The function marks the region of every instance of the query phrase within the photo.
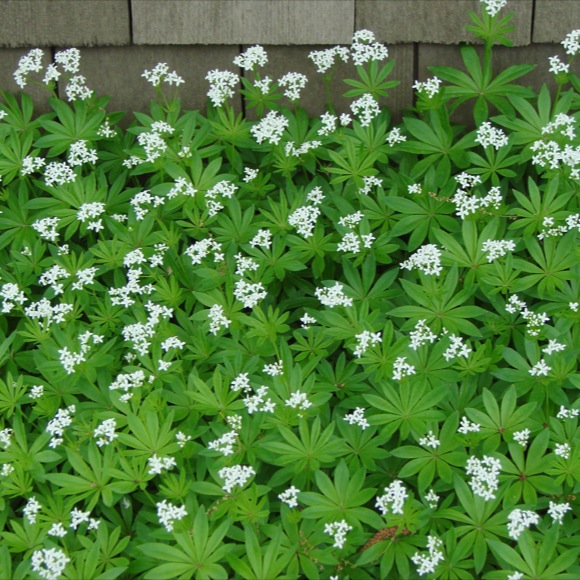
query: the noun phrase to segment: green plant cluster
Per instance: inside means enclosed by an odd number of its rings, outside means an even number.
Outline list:
[[[554,69],[558,93],[527,88],[518,81],[534,67],[523,64],[492,74],[493,45],[508,44],[509,18],[482,9],[470,28],[485,44],[460,48],[465,70],[433,66],[434,80],[416,84],[417,103],[394,128],[388,110],[376,105],[397,83],[390,79],[394,63],[367,30],[355,37],[359,57],[346,96],[353,99],[352,117],[328,114],[312,119],[282,87],[300,79],[269,84],[253,64],[241,79],[244,98],[258,112],[257,122],[235,113],[228,100],[238,79],[214,73],[207,114],[181,110],[178,98],[163,89],[164,79],[179,84],[165,66],[150,74],[159,98],[124,131],[119,124],[124,114],[106,112],[108,99],[83,91],[74,62],[62,58],[63,75],[44,78],[49,90],[68,75],[71,100],[50,97],[51,112],[36,116],[30,96],[4,93],[0,111],[0,369],[0,578],[341,578],[580,578],[580,442],[579,417],[580,291],[580,141],[577,133],[580,79],[569,69],[580,38],[576,30],[564,45],[571,58]],[[472,127],[454,121],[460,107],[473,110]],[[33,54],[22,70],[37,72]]]

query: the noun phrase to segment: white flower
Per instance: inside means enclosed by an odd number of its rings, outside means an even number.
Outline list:
[[[326,73],[335,63],[336,57],[344,62],[348,62],[349,56],[349,50],[345,47],[336,46],[325,50],[315,51],[311,51],[308,56],[312,60],[316,67],[318,73]]]
[[[301,491],[293,485],[277,496],[283,502],[287,504],[290,508],[294,508],[298,506],[297,494]]]
[[[43,549],[33,552],[31,559],[32,570],[37,573],[43,578],[47,580],[57,580],[64,570],[70,560],[61,549],[54,548]]]
[[[576,54],[580,53],[580,29],[576,29],[571,31],[561,43],[565,49],[566,53],[571,56],[575,56]]]
[[[40,170],[46,163],[45,159],[41,157],[37,157],[25,156],[22,161],[21,171],[20,173],[22,176],[31,174],[35,172]]]
[[[208,443],[207,448],[211,450],[217,451],[221,453],[225,456],[230,455],[234,453],[234,445],[237,439],[237,432],[233,430],[226,433],[217,439]]]
[[[359,189],[358,193],[362,195],[367,195],[370,193],[373,186],[380,187],[382,186],[383,180],[379,178],[372,176],[363,176],[364,188]]]
[[[337,117],[328,112],[324,112],[321,116],[322,127],[318,131],[318,135],[328,135],[336,130]]]
[[[363,431],[369,426],[368,420],[364,416],[365,409],[358,406],[352,413],[344,415],[344,420],[348,422],[348,423],[352,425],[356,425],[360,426]]]
[[[79,141],[72,143],[69,148],[69,154],[67,160],[68,164],[72,167],[80,166],[86,163],[94,164],[98,161],[97,150],[87,148],[87,140],[79,140]],[[103,208],[104,211],[104,204],[100,204]]]
[[[175,348],[180,350],[184,347],[186,343],[180,340],[175,336],[171,336],[161,343],[161,348],[164,352],[168,352],[171,348]]]
[[[404,503],[408,497],[408,493],[403,485],[401,480],[394,480],[389,486],[384,488],[385,495],[377,497],[375,507],[378,508],[382,515],[386,515],[390,510],[392,514],[396,515],[397,514],[402,515],[404,512]]]
[[[334,541],[333,545],[335,548],[342,549],[346,541],[346,536],[347,532],[353,529],[345,520],[338,522],[333,522],[325,525],[324,532],[332,536]]]
[[[566,346],[560,343],[559,343],[554,339],[550,339],[548,345],[541,350],[545,353],[545,354],[550,355],[554,353],[555,352],[559,352],[565,350]]]
[[[482,460],[477,459],[475,456],[471,456],[468,460],[466,467],[466,474],[472,476],[470,480],[469,484],[474,494],[483,498],[487,501],[495,498],[494,492],[498,490],[499,484],[498,478],[501,468],[501,462],[497,459],[490,456],[483,456]]]
[[[224,480],[224,484],[222,488],[225,492],[229,494],[235,486],[243,487],[250,478],[257,473],[252,466],[236,465],[235,466],[222,468],[218,473],[219,477]]]
[[[350,214],[346,216],[341,217],[338,221],[339,225],[352,229],[361,221],[364,216],[364,214],[358,211],[353,214]]]
[[[517,540],[521,534],[533,524],[538,525],[540,521],[539,517],[534,511],[515,509],[509,514],[508,519],[509,521],[507,525],[509,535],[512,539]]]
[[[271,111],[259,122],[251,127],[250,131],[258,143],[260,144],[266,141],[271,144],[278,144],[285,129],[288,127],[289,123],[288,119],[283,115],[275,111]]]
[[[480,432],[480,424],[470,422],[464,415],[461,420],[460,427],[458,428],[458,432],[463,434],[467,434],[469,432]]]
[[[549,73],[557,74],[562,72],[569,73],[570,65],[563,63],[557,55],[553,56],[548,58],[550,66],[549,69]]]
[[[387,47],[380,43],[376,42],[374,33],[368,30],[359,30],[353,34],[353,42],[351,46],[351,54],[353,62],[356,66],[360,66],[368,62],[375,61],[382,61],[388,57],[388,51]]]
[[[8,313],[15,307],[15,303],[22,305],[27,299],[23,291],[20,290],[17,284],[9,283],[5,283],[0,290],[0,298],[2,298],[2,313]]]
[[[493,262],[496,258],[502,257],[506,255],[508,251],[511,252],[515,250],[515,242],[511,240],[485,240],[482,245],[482,251],[487,253],[488,262]]]
[[[283,364],[281,360],[276,361],[278,362],[272,364],[268,364],[264,366],[263,371],[271,376],[276,376],[283,375]]]
[[[48,531],[48,535],[62,538],[62,537],[66,536],[67,532],[62,523],[58,522],[59,523],[54,523]]]
[[[507,0],[480,0],[484,5],[485,10],[491,17],[495,16],[501,9],[507,5]]]
[[[515,441],[521,445],[522,447],[526,447],[531,433],[529,429],[526,429],[516,432],[515,431],[513,436]]]
[[[252,247],[256,247],[257,246],[269,249],[272,244],[272,234],[269,230],[265,229],[260,229],[250,242],[249,242]]]
[[[407,189],[408,193],[411,194],[419,195],[422,193],[422,189],[420,184],[410,184]]]
[[[37,48],[31,50],[28,54],[21,57],[19,61],[17,70],[13,74],[15,80],[18,86],[22,89],[27,85],[27,75],[31,72],[40,72],[43,67],[42,61],[44,53],[41,49]]]
[[[66,95],[69,101],[74,101],[78,99],[83,100],[89,99],[92,95],[94,91],[90,89],[86,86],[86,80],[84,76],[80,75],[77,75],[70,78],[65,88]]]
[[[210,308],[208,316],[210,320],[210,333],[214,335],[218,333],[220,328],[227,328],[232,322],[225,316],[223,306],[216,304]]]
[[[491,146],[498,150],[502,147],[508,144],[508,137],[502,129],[493,127],[489,121],[485,121],[479,126],[477,130],[475,141],[480,144],[485,148]]]
[[[23,509],[23,513],[26,518],[30,524],[34,524],[36,522],[36,518],[38,513],[42,508],[41,504],[40,504],[33,495],[27,502]]]
[[[439,549],[443,544],[442,540],[430,535],[428,538],[428,555],[422,554],[417,551],[411,559],[411,560],[417,567],[417,572],[420,576],[433,573],[438,563],[444,560],[444,555]]]
[[[258,175],[259,171],[258,169],[253,169],[248,167],[244,167],[244,175],[243,180],[246,184],[247,183],[254,180]]]
[[[300,320],[302,324],[302,328],[307,329],[309,328],[311,324],[315,324],[317,322],[316,318],[312,317],[307,314],[304,314],[304,315]]]
[[[433,244],[422,245],[408,260],[401,263],[400,267],[404,269],[410,270],[417,268],[428,275],[439,275],[442,270],[440,259],[441,259],[441,252],[437,246]]]
[[[427,435],[426,437],[422,438],[419,440],[419,444],[426,447],[430,447],[434,449],[438,448],[441,444],[440,440],[437,439],[431,430],[430,430]]]
[[[545,363],[546,360],[542,359],[537,363],[528,371],[530,375],[535,376],[547,376],[549,371],[553,369]]]
[[[382,341],[382,337],[380,332],[376,333],[372,333],[366,330],[359,334],[354,337],[359,341],[354,351],[354,355],[359,358],[365,353],[369,346],[374,346]]]
[[[301,90],[305,87],[308,79],[304,74],[293,72],[291,72],[286,74],[278,80],[278,84],[283,87],[287,87],[283,94],[291,101],[296,101],[299,99]]]
[[[452,333],[449,337],[450,341],[450,345],[443,354],[446,361],[448,361],[459,357],[468,358],[468,356],[473,350],[463,343],[463,338]]]
[[[391,147],[399,143],[405,142],[407,139],[407,137],[401,134],[400,128],[396,127],[391,130],[387,135],[386,140]]]
[[[563,443],[565,444],[556,444],[554,452],[556,455],[561,457],[566,460],[569,459],[571,451],[571,446],[567,443]]]
[[[421,319],[423,320],[419,320],[414,329],[409,335],[411,340],[410,346],[414,351],[428,342],[433,343],[437,339],[437,335],[431,331],[431,330],[426,324],[426,319]]]
[[[90,511],[83,512],[76,507],[71,510],[70,516],[71,514],[71,523],[69,527],[73,528],[73,530],[76,530],[80,524],[85,523],[89,521]]]
[[[338,305],[351,306],[353,302],[352,298],[345,296],[343,292],[343,285],[336,281],[334,287],[324,288],[315,288],[315,295],[323,305],[329,306],[331,308]]]
[[[313,230],[316,224],[317,218],[321,215],[321,210],[315,206],[306,205],[300,207],[291,214],[288,218],[288,223],[292,226],[297,228],[298,233],[302,235],[306,238],[313,236]]]
[[[256,67],[263,67],[268,61],[267,53],[263,47],[259,45],[251,46],[243,53],[234,58],[233,64],[245,70],[255,70]]]
[[[415,368],[414,366],[404,362],[406,359],[406,357],[398,357],[395,361],[393,369],[393,379],[400,380],[405,377],[415,374]]]
[[[360,122],[363,127],[369,126],[373,118],[375,118],[380,112],[379,104],[370,93],[367,93],[352,103],[350,107],[354,115],[358,116]]]
[[[436,495],[433,489],[430,489],[428,493],[426,494],[424,499],[428,504],[431,509],[435,509],[437,506],[438,502],[440,498],[438,495]]]
[[[567,409],[565,408],[567,407],[561,406],[557,416],[558,419],[564,419],[576,417],[580,415],[580,410],[578,409]]]
[[[234,297],[239,301],[243,303],[245,308],[252,308],[262,299],[267,298],[267,293],[264,286],[260,283],[251,284],[241,279],[235,283]]]
[[[30,388],[30,390],[29,397],[33,399],[37,399],[42,397],[44,393],[44,386],[42,385],[35,385]]]
[[[415,89],[420,94],[425,93],[430,100],[433,96],[439,93],[440,88],[442,81],[438,77],[434,77],[426,80],[425,82],[415,81],[411,88]]]
[[[210,84],[210,88],[207,94],[215,107],[220,107],[226,100],[234,95],[233,89],[239,82],[239,76],[233,73],[228,71],[213,70],[208,72],[205,78]]]
[[[115,432],[116,424],[116,420],[113,418],[104,421],[94,430],[93,435],[96,439],[98,436],[97,445],[100,447],[107,445],[113,442],[119,435]]]
[[[550,501],[549,506],[548,513],[552,519],[554,523],[561,524],[565,515],[565,513],[572,510],[572,508],[569,503],[556,504],[555,502]]]
[[[170,85],[179,86],[185,82],[181,76],[177,75],[176,71],[169,72],[168,64],[164,63],[158,63],[153,69],[144,71],[141,76],[143,77],[155,87],[159,86],[164,82]]]
[[[267,386],[262,385],[256,390],[254,395],[248,395],[242,400],[249,414],[252,414],[259,411],[262,412],[268,412],[273,413],[276,404],[270,399],[265,399],[268,390]],[[250,392],[249,388],[244,391]]]
[[[177,432],[175,436],[177,440],[177,442],[180,448],[184,447],[186,443],[192,439],[192,436],[188,436],[184,433],[180,431],[178,432]]]
[[[49,447],[53,448],[64,442],[62,437],[66,428],[72,424],[72,416],[76,411],[75,405],[71,405],[65,409],[59,409],[53,419],[47,424],[46,431],[51,434],[52,438],[49,444]]]
[[[230,385],[230,389],[235,392],[239,391],[243,389],[245,393],[251,391],[250,382],[248,377],[248,373],[241,373],[232,381]]]
[[[61,185],[74,182],[76,179],[76,175],[68,164],[64,162],[52,162],[47,165],[46,166],[44,174],[46,185],[51,186],[54,184]]]
[[[300,390],[290,393],[290,398],[285,401],[285,405],[295,409],[305,410],[313,405],[308,399],[307,393],[302,393]]]
[[[156,504],[157,510],[157,514],[160,524],[162,524],[168,532],[172,532],[174,528],[174,524],[176,520],[180,520],[186,516],[187,516],[187,512],[184,506],[178,507],[168,503],[166,499]]]
[[[165,470],[170,470],[177,465],[176,464],[175,458],[168,456],[158,456],[155,454],[147,460],[150,467],[148,473],[150,475],[156,475],[161,474]]]
[[[132,398],[133,394],[131,390],[142,386],[145,381],[145,375],[142,370],[138,370],[132,373],[118,374],[116,380],[109,386],[109,390],[122,390],[125,394],[121,396],[121,401],[125,402]]]

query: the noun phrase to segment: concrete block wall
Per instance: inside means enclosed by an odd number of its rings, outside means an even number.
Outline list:
[[[41,47],[49,60],[56,51],[75,46],[81,49],[81,72],[98,95],[111,95],[109,110],[144,111],[155,94],[153,89],[140,74],[164,61],[187,81],[178,91],[184,109],[203,109],[207,101],[206,72],[213,69],[238,71],[232,63],[234,57],[251,45],[260,44],[268,51],[269,61],[262,73],[276,78],[289,71],[303,72],[310,78],[300,103],[312,114],[321,114],[325,108],[325,85],[307,56],[310,51],[340,44],[350,44],[354,31],[364,28],[372,30],[389,48],[390,57],[397,61],[391,78],[402,82],[383,102],[399,119],[401,110],[412,105],[414,79],[424,80],[432,75],[426,67],[434,65],[462,66],[457,45],[472,40],[464,27],[470,23],[467,10],[480,11],[480,0],[0,0],[0,88],[11,93],[19,92],[12,76],[20,58],[32,48]],[[518,63],[536,63],[536,70],[518,82],[538,89],[544,81],[553,87],[547,58],[555,54],[564,55],[560,42],[571,30],[580,28],[580,0],[510,0],[503,13],[512,12],[516,30],[511,37],[515,47],[497,49],[496,65],[501,68]],[[340,95],[348,88],[341,79],[353,76],[352,64],[339,67],[332,86],[335,107],[347,112],[349,101]],[[34,98],[40,112],[47,109],[45,93],[42,88],[30,86],[26,89]],[[243,111],[243,103],[239,99],[235,107]]]

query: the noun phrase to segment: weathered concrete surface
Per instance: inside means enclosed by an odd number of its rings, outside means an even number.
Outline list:
[[[11,47],[40,47],[59,46],[68,48],[74,46],[128,45],[131,41],[130,13],[128,0],[1,0],[2,16],[0,23],[0,46]]]

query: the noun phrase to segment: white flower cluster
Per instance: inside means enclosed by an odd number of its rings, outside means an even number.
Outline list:
[[[65,162],[55,162],[57,161],[47,164],[45,170],[44,175],[44,179],[47,186],[51,186],[56,183],[58,185],[63,185],[74,182],[76,179],[76,175],[70,166]]]
[[[321,187],[317,186],[307,195],[307,201],[311,201],[311,205],[304,205],[295,210],[288,218],[288,223],[292,226],[297,228],[298,233],[306,238],[311,237],[318,217],[320,216],[321,212],[320,208],[318,207],[324,198]]]
[[[285,144],[285,154],[290,157],[299,157],[305,154],[312,149],[314,149],[322,145],[322,141],[315,140],[313,141],[304,141],[300,147],[296,147],[293,141],[290,141]]]
[[[554,502],[550,501],[549,506],[548,513],[552,519],[554,523],[561,524],[565,515],[565,513],[572,510],[570,503],[557,504]]]
[[[198,241],[191,245],[185,250],[185,254],[191,258],[193,265],[201,264],[202,260],[208,256],[212,251],[214,254],[214,263],[223,260],[224,256],[221,245],[211,238],[208,238],[203,240]]]
[[[148,475],[157,475],[161,474],[164,470],[168,471],[172,469],[176,466],[176,461],[174,457],[168,456],[159,456],[155,454],[148,459],[149,468]]]
[[[294,72],[290,72],[283,76],[278,80],[278,84],[282,87],[285,87],[284,96],[293,102],[299,100],[301,90],[305,87],[308,80],[305,74]]]
[[[263,67],[268,61],[267,53],[263,47],[258,45],[247,48],[246,51],[234,58],[233,64],[247,71],[249,70],[254,71],[256,67]]]
[[[100,447],[108,445],[114,441],[119,435],[115,432],[116,426],[116,420],[113,418],[104,421],[95,428],[93,432],[93,436],[97,438],[97,445]]]
[[[472,176],[465,173],[455,177],[459,180],[461,175],[465,177],[463,182],[469,184],[458,189],[451,200],[456,206],[456,212],[459,217],[463,219],[481,209],[485,209],[491,207],[499,209],[502,199],[501,190],[499,186],[492,187],[486,196],[480,198],[470,194],[466,190],[482,182],[479,176]]]
[[[300,319],[301,324],[302,328],[306,329],[310,328],[310,325],[317,323],[317,322],[316,318],[309,316],[306,312]]]
[[[250,130],[252,134],[258,143],[261,144],[265,141],[274,145],[278,144],[284,131],[289,126],[289,120],[283,115],[275,111],[270,111],[261,121],[253,125]]]
[[[554,74],[565,73],[569,73],[570,65],[565,63],[560,60],[559,56],[555,55],[548,58],[550,66],[549,68],[549,72]]]
[[[266,364],[263,368],[263,372],[271,376],[279,376],[284,374],[283,369],[283,364],[282,360],[278,360],[276,363]]]
[[[490,456],[483,456],[482,460],[477,459],[475,456],[471,456],[468,460],[466,467],[466,474],[472,476],[469,482],[469,484],[474,494],[481,497],[487,501],[495,498],[495,492],[499,486],[499,482],[498,477],[501,470],[501,462],[497,459]]]
[[[40,49],[36,48],[31,50],[28,54],[21,57],[19,61],[17,70],[13,74],[15,80],[18,86],[23,90],[27,83],[27,75],[32,72],[38,72],[42,71],[44,65],[43,65],[42,60],[45,53]]]
[[[87,226],[87,230],[92,230],[97,232],[103,229],[102,220],[98,219],[105,211],[105,204],[101,202],[94,202],[90,203],[85,203],[80,206],[77,212],[77,219],[83,223],[88,220],[90,220]]]
[[[89,522],[88,530],[97,529],[100,524],[100,520],[88,517],[90,516],[90,511],[84,512],[75,507],[70,511],[71,521],[70,526],[74,531],[78,528],[80,524]]]
[[[151,340],[155,335],[155,329],[162,318],[170,319],[174,310],[165,306],[158,305],[148,301],[145,305],[148,315],[146,324],[138,323],[125,326],[122,330],[123,339],[128,342],[133,342],[133,348],[142,356],[147,355]]]
[[[2,308],[1,312],[6,314],[12,311],[16,304],[22,305],[27,299],[23,291],[20,290],[17,284],[11,283],[5,283],[0,290],[0,297],[2,300]]]
[[[380,114],[380,109],[378,101],[369,93],[365,93],[362,97],[351,103],[350,107],[353,114],[357,116],[360,123],[364,127],[369,126],[373,119]]]
[[[224,207],[222,203],[217,200],[219,196],[230,199],[235,193],[238,187],[228,180],[222,180],[205,192],[205,197],[209,211],[209,217],[216,215]]]
[[[244,167],[244,175],[243,180],[246,184],[252,181],[257,177],[259,173],[259,169],[253,169],[249,167]]]
[[[416,371],[414,366],[409,364],[405,362],[406,357],[398,357],[395,361],[393,368],[393,379],[400,380],[408,376],[414,375]]]
[[[419,94],[425,93],[429,99],[433,98],[437,94],[438,94],[442,83],[441,79],[435,76],[423,82],[416,80],[412,86]]]
[[[467,417],[463,416],[461,420],[460,427],[458,428],[458,432],[465,435],[470,432],[480,432],[480,425],[476,423],[468,421]]]
[[[547,376],[549,371],[553,369],[546,364],[545,360],[542,358],[528,371],[531,376]]]
[[[525,447],[526,447],[531,433],[530,429],[525,429],[514,433],[513,438],[514,436],[514,441],[516,441],[520,446]]]
[[[62,574],[67,564],[71,561],[62,550],[55,548],[44,548],[33,552],[31,559],[31,566],[33,571],[37,573],[42,578],[49,580],[57,580]]]
[[[491,146],[498,150],[502,147],[508,144],[508,137],[502,129],[493,127],[490,121],[485,121],[477,129],[475,141],[485,148]]]
[[[430,489],[428,493],[426,494],[424,498],[427,502],[429,506],[431,509],[435,509],[437,506],[438,502],[440,498],[434,491],[433,489]]]
[[[35,172],[40,170],[46,163],[45,159],[40,157],[36,157],[26,156],[22,161],[21,171],[20,173],[22,176],[31,174]]]
[[[48,531],[47,534],[51,536],[53,536],[61,538],[66,536],[67,532],[62,523],[58,522],[59,523],[54,523]]]
[[[35,221],[32,225],[33,229],[37,231],[40,237],[49,241],[54,242],[58,239],[59,235],[57,231],[57,227],[59,222],[59,218],[54,217],[52,218],[45,218]]]
[[[512,240],[485,240],[482,245],[482,251],[487,253],[487,258],[490,263],[497,259],[497,258],[505,256],[509,252],[513,252],[515,249],[515,242]]]
[[[214,335],[218,333],[220,328],[228,328],[231,322],[224,314],[224,310],[222,306],[218,304],[214,304],[210,309],[208,314],[210,321],[210,333]]]
[[[578,409],[568,409],[564,406],[560,406],[560,409],[557,415],[558,420],[559,419],[566,419],[576,417],[580,415],[580,410]]]
[[[243,487],[250,478],[251,477],[256,474],[254,468],[250,466],[236,465],[235,466],[222,468],[218,473],[219,477],[224,480],[224,484],[222,488],[228,495],[236,485]]]
[[[250,246],[255,247],[257,246],[268,249],[272,246],[272,234],[269,230],[265,229],[260,229],[250,242],[249,241]]]
[[[269,76],[265,76],[264,78],[260,79],[255,79],[253,85],[255,88],[259,89],[262,94],[266,95],[269,93],[272,80]]]
[[[11,444],[11,437],[13,433],[13,429],[9,428],[5,428],[5,429],[0,430],[0,445],[2,445],[4,450],[6,450]]]
[[[135,214],[137,220],[143,220],[149,211],[147,205],[151,205],[154,207],[162,206],[165,202],[164,198],[160,196],[153,196],[148,190],[144,190],[135,194],[130,201],[130,205],[134,208]],[[160,143],[159,155],[162,153],[165,143],[160,137]],[[134,164],[137,165],[144,161],[138,157],[134,157]]]
[[[104,339],[104,336],[95,334],[90,331],[87,331],[79,336],[80,348],[80,353],[74,353],[69,351],[68,347],[64,347],[58,351],[60,362],[67,374],[73,374],[75,371],[75,367],[86,361],[86,355],[92,346],[88,343],[92,340],[93,345],[102,343]]]
[[[358,342],[356,347],[354,351],[354,355],[359,358],[363,355],[370,346],[374,346],[382,341],[381,332],[376,333],[372,333],[366,330],[361,333],[355,336]]]
[[[362,195],[366,195],[370,194],[373,186],[380,187],[382,186],[383,180],[379,178],[372,176],[364,176],[363,179],[364,184],[363,188],[359,189],[358,193]]]
[[[168,532],[172,532],[174,528],[174,522],[180,520],[187,516],[187,512],[184,506],[177,507],[167,502],[167,500],[164,500],[156,504],[157,510],[157,514],[160,524],[162,524]]]
[[[247,410],[248,414],[252,414],[255,412],[268,412],[273,413],[276,405],[271,399],[267,399],[265,398],[269,390],[267,386],[262,385],[256,391],[255,389],[253,395],[248,395],[242,400]],[[250,392],[248,389],[246,392]]]
[[[353,214],[350,214],[346,216],[341,217],[338,222],[340,226],[346,227],[350,229],[354,229],[360,222],[365,215],[359,211],[358,211]]]
[[[522,533],[532,525],[538,525],[540,521],[540,517],[535,512],[528,510],[514,509],[508,516],[508,522],[507,526],[508,530],[508,534],[512,539],[517,540]]]
[[[395,127],[387,134],[386,141],[391,147],[399,143],[405,142],[408,138],[406,136],[401,134],[401,128]]]
[[[338,251],[357,253],[361,252],[361,243],[363,248],[370,248],[376,237],[372,234],[358,234],[354,232],[348,232],[343,235],[342,241],[337,246]]]
[[[132,373],[119,374],[113,383],[109,386],[109,390],[121,390],[125,392],[120,398],[121,402],[126,402],[132,398],[133,394],[132,390],[141,387],[145,381],[145,375],[143,370],[138,370]]]
[[[42,397],[44,393],[44,386],[42,385],[33,385],[35,386],[31,386],[29,396],[32,399],[37,399]]]
[[[30,524],[34,524],[36,521],[37,515],[42,508],[41,504],[36,500],[35,496],[31,496],[33,497],[29,498],[23,509],[23,513],[27,520]]]
[[[252,258],[243,256],[239,251],[235,256],[236,264],[236,269],[235,274],[243,276],[247,270],[251,271],[255,271],[259,268],[259,264],[254,260]]]
[[[402,515],[404,512],[403,508],[406,500],[409,496],[407,491],[403,485],[401,480],[394,480],[389,486],[384,489],[385,493],[383,496],[377,497],[375,506],[384,516],[390,512],[395,515]]]
[[[235,286],[234,295],[237,300],[243,303],[244,308],[252,308],[261,300],[267,297],[267,293],[262,283],[260,282],[252,284],[242,279],[236,281]]]
[[[450,338],[450,344],[442,356],[448,361],[459,357],[468,358],[468,356],[473,350],[463,343],[463,338],[455,334],[451,334],[449,338]]]
[[[380,62],[388,57],[388,50],[386,46],[376,41],[374,33],[368,30],[359,30],[353,34],[351,49],[351,54],[353,62],[356,66],[360,66],[366,63],[374,61]]]
[[[98,158],[96,150],[87,148],[87,140],[80,140],[71,144],[69,148],[69,152],[67,160],[68,164],[72,167],[80,166],[86,163],[96,164]]]
[[[517,295],[511,295],[506,306],[506,311],[512,314],[516,314],[519,313],[527,323],[527,332],[532,336],[538,336],[543,325],[550,320],[546,313],[535,314],[529,310],[525,302],[521,301]]]
[[[55,263],[51,268],[42,273],[39,279],[39,284],[45,286],[50,286],[56,295],[62,294],[64,291],[64,286],[57,281],[70,277],[69,273],[61,266]]]
[[[149,131],[142,131],[137,137],[137,142],[143,147],[145,155],[145,162],[153,163],[164,154],[168,147],[167,143],[164,139],[163,134],[171,134],[174,132],[174,128],[162,121],[153,122]]]
[[[230,455],[234,453],[234,445],[236,442],[238,435],[237,430],[231,430],[223,435],[217,439],[208,443],[207,448],[221,453],[225,456]]]
[[[293,485],[291,487],[285,490],[285,491],[278,495],[278,497],[282,502],[287,504],[290,508],[294,508],[298,506],[298,501],[297,497],[300,490]]]
[[[208,72],[205,78],[210,84],[210,88],[207,94],[215,107],[220,107],[229,98],[233,97],[234,93],[233,89],[239,82],[239,76],[229,71],[212,70]]]
[[[72,424],[72,416],[76,411],[75,405],[71,405],[65,409],[59,409],[53,419],[50,420],[45,430],[52,436],[48,447],[54,448],[61,444],[63,441],[64,430]]]
[[[324,532],[332,536],[334,542],[333,547],[340,549],[342,549],[346,541],[346,535],[349,531],[353,529],[345,520],[338,522],[333,522],[325,525]]]
[[[350,54],[348,48],[344,47],[336,46],[325,50],[311,51],[308,56],[313,62],[317,68],[317,72],[323,74],[333,67],[337,58],[344,62],[348,62]]]
[[[178,177],[176,180],[174,185],[167,194],[166,196],[169,200],[180,195],[185,195],[190,197],[194,197],[197,191],[190,182],[186,179],[182,177]]]
[[[250,381],[248,377],[248,373],[241,373],[237,376],[236,376],[230,384],[230,389],[235,392],[242,390],[247,393],[251,392],[252,389],[250,385]]]
[[[435,437],[434,433],[430,430],[426,437],[420,439],[419,444],[425,447],[430,447],[436,450],[440,446],[441,442]]]
[[[417,573],[421,576],[427,574],[434,573],[438,563],[444,560],[444,555],[439,549],[443,546],[443,541],[433,536],[429,536],[427,545],[428,551],[427,555],[416,552],[411,560],[417,567]]]
[[[576,29],[571,31],[561,43],[565,50],[568,55],[574,56],[580,53],[580,29]]]
[[[334,287],[320,288],[315,288],[315,295],[322,304],[331,308],[342,305],[343,307],[352,306],[353,302],[352,298],[346,296],[343,292],[343,285],[336,281]]]
[[[414,350],[416,350],[428,342],[433,343],[437,338],[437,334],[433,333],[426,323],[426,319],[418,320],[414,330],[410,332],[410,347]]]
[[[307,393],[302,393],[299,389],[298,391],[292,392],[289,399],[285,400],[285,405],[295,409],[305,410],[311,407],[312,403],[308,399]]]
[[[344,420],[348,422],[351,425],[358,425],[364,431],[369,425],[368,420],[364,416],[365,409],[361,407],[357,407],[353,412],[344,416]]]
[[[441,260],[441,252],[436,244],[427,244],[422,246],[407,260],[400,264],[401,268],[409,270],[416,268],[428,275],[440,275],[442,268],[440,260]]]
[[[166,83],[171,86],[173,85],[178,86],[186,81],[174,71],[170,72],[167,63],[158,63],[153,69],[144,71],[141,76],[145,78],[150,83],[155,87],[159,87],[162,83]]]
[[[507,0],[479,0],[484,4],[484,8],[489,15],[493,17],[504,7],[507,5]]]
[[[65,321],[65,315],[73,311],[74,307],[72,304],[62,303],[52,306],[49,300],[44,298],[39,301],[31,304],[25,310],[25,314],[32,319],[36,319],[43,318],[45,322],[45,326],[47,326],[52,322],[59,324]]]
[[[571,446],[567,443],[563,443],[565,444],[556,444],[555,447],[554,452],[557,456],[561,457],[566,460],[569,459],[571,451]]]

